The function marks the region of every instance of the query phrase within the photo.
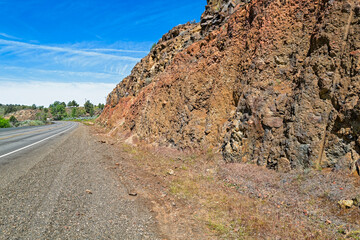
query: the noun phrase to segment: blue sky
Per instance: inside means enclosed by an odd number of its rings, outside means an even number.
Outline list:
[[[54,100],[67,101],[74,99],[83,104],[86,98],[95,103],[104,102],[107,95],[122,79],[128,75],[135,64],[148,53],[152,44],[156,42],[167,32],[175,26],[193,20],[198,21],[206,5],[206,0],[189,0],[177,1],[155,0],[151,1],[91,0],[0,0],[0,103],[33,104],[48,106]]]

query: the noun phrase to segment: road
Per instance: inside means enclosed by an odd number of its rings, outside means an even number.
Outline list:
[[[115,163],[122,160],[113,146],[99,142],[89,131],[88,127],[73,122],[58,122],[52,125],[37,127],[4,130],[0,130],[0,239],[161,239],[154,217],[140,197],[129,196],[126,186],[121,182],[118,174],[114,169]]]
[[[49,125],[32,127],[14,128],[0,129],[0,166],[5,157],[20,151],[25,150],[25,148],[34,147],[38,147],[34,145],[36,145],[49,139],[49,138],[56,137],[65,132],[77,127],[78,123],[70,122],[54,122],[54,124]]]

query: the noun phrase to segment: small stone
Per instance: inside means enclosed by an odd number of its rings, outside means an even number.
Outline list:
[[[167,173],[170,175],[174,175],[175,174],[174,170],[170,169],[169,169]]]
[[[283,124],[283,119],[279,117],[268,117],[263,119],[263,124],[269,127],[276,128],[280,128]]]
[[[353,205],[359,207],[360,205],[360,195],[355,196],[352,200],[353,200]]]
[[[130,191],[128,194],[131,196],[137,196],[137,193],[134,191]]]
[[[281,172],[287,172],[291,171],[291,166],[290,161],[286,158],[281,158],[279,159],[278,160],[278,171]]]
[[[91,194],[92,194],[92,191],[88,189],[87,188],[86,193]]]
[[[326,220],[326,223],[330,225],[332,222],[330,220]]]
[[[353,200],[340,200],[338,203],[339,205],[342,209],[351,208],[353,206],[354,202]]]
[[[116,167],[117,166],[121,165],[119,163],[115,163]]]

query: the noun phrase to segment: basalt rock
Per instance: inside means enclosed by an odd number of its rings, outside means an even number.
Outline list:
[[[360,152],[360,9],[358,0],[341,1],[325,0],[312,1],[280,0],[256,0],[248,1],[210,0],[199,24],[188,24],[176,27],[162,38],[152,51],[134,69],[131,75],[123,80],[108,97],[107,105],[99,121],[116,132],[128,132],[133,136],[152,143],[186,149],[209,147],[221,147],[225,161],[254,163],[283,171],[296,168],[327,167],[356,170]]]

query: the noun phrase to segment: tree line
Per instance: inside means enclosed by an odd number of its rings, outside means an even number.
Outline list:
[[[65,104],[65,102],[56,101],[52,104],[50,104],[49,108],[52,115],[55,120],[59,120],[63,119],[67,117],[75,118],[80,116],[89,115],[93,117],[95,113],[95,111],[101,111],[105,108],[105,104],[100,103],[97,105],[92,104],[89,100],[86,101],[83,108],[79,107],[79,104],[74,100],[68,102],[68,104]],[[67,107],[71,109],[71,114],[67,113],[66,108]]]
[[[50,104],[48,108],[41,106],[37,106],[34,104],[30,106],[29,105],[9,104],[0,104],[0,116],[4,116],[17,111],[22,110],[30,109],[37,110],[35,109],[41,110],[37,114],[37,119],[45,121],[48,117],[48,113],[50,112],[55,120],[60,120],[68,117],[75,118],[81,116],[91,115],[91,117],[100,112],[105,108],[105,104],[100,103],[97,105],[95,105],[88,100],[85,102],[84,107],[80,107],[80,105],[74,100],[67,103],[58,101],[53,102],[55,103]],[[71,109],[70,112],[66,110],[67,109]]]

